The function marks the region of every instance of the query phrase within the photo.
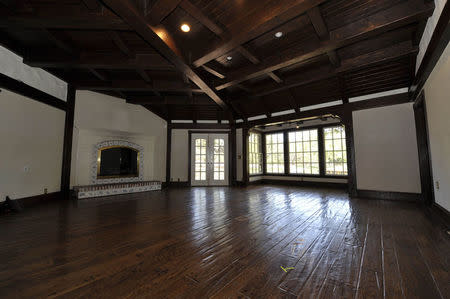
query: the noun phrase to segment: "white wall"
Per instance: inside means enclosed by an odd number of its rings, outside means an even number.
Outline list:
[[[166,121],[160,118],[143,107],[138,105],[127,104],[125,100],[97,93],[86,91],[77,91],[76,98],[73,148],[72,155],[72,163],[71,186],[91,184],[90,177],[90,165],[92,158],[92,148],[99,142],[110,140],[126,140],[144,146],[144,180],[154,180],[165,181],[166,141]]]
[[[3,89],[0,93],[0,155],[1,159],[0,164],[0,201],[4,201],[7,195],[14,199],[44,194],[44,188],[48,188],[48,193],[60,191],[60,183],[65,116],[65,112]]]
[[[171,156],[171,180],[173,181],[188,182],[189,154],[189,134],[189,130],[183,129],[176,129],[172,131]]]
[[[414,115],[412,103],[403,104],[358,111],[353,111],[354,136],[356,160],[357,188],[363,190],[421,193],[417,144]]]
[[[425,98],[427,114],[428,128],[431,157],[432,169],[434,184],[435,201],[441,206],[450,211],[450,43],[446,48],[436,66],[425,84]],[[435,187],[438,181],[440,186],[439,190]]]

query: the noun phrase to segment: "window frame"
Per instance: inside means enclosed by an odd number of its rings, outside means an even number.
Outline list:
[[[259,132],[255,131],[249,131],[249,132],[247,140],[247,146],[248,150],[247,153],[248,157],[247,158],[248,168],[248,172],[249,176],[254,176],[263,175],[264,173],[264,161],[265,159],[263,157],[264,153],[263,148],[263,142],[266,138],[263,138],[264,133]],[[250,159],[250,155],[260,155],[260,162],[256,164],[260,164],[260,167],[261,171],[257,173],[251,173],[251,169],[250,165],[251,165]],[[255,153],[251,153],[250,139],[252,134],[259,136],[259,151]]]
[[[278,132],[265,132],[264,135],[264,160],[265,165],[263,165],[264,172],[263,174],[275,175],[275,176],[279,175],[286,174],[286,149],[285,144],[286,146],[286,135],[284,131],[280,131]],[[277,164],[271,163],[273,165],[278,165],[282,164],[283,166],[283,171],[281,172],[269,172],[267,171],[268,167],[267,168],[268,163],[267,162],[268,158],[267,147],[267,136],[270,135],[282,135],[283,137],[283,142],[281,143],[275,143],[275,144],[279,145],[281,144],[282,146],[282,153],[283,161],[282,163],[278,162]],[[276,153],[269,153],[278,155],[280,154],[278,150],[278,148]],[[274,143],[270,143],[273,145]]]
[[[325,126],[321,129],[322,133],[322,137],[323,151],[322,160],[323,158],[323,175],[324,177],[343,178],[347,178],[348,176],[348,171],[349,167],[348,158],[347,137],[347,133],[345,129],[345,125],[341,123],[337,124]],[[324,133],[325,129],[335,128],[336,127],[343,127],[345,135],[345,143],[346,147],[345,149],[346,157],[346,161],[343,165],[347,164],[347,174],[340,175],[334,174],[326,174],[326,158],[325,139],[325,135]]]
[[[325,149],[324,128],[330,128],[340,126],[346,127],[343,123],[339,122],[340,123],[334,123],[319,125],[309,126],[298,128],[284,129],[280,130],[276,130],[268,132],[262,132],[258,131],[262,136],[263,172],[262,174],[250,175],[249,173],[249,177],[258,176],[279,176],[294,177],[317,178],[329,178],[346,179],[349,177],[348,173],[349,167],[348,152],[347,153],[347,175],[326,175],[325,170]],[[307,130],[312,130],[317,128],[318,132],[319,158],[319,170],[320,174],[296,174],[290,173],[289,164],[289,145],[288,136],[289,132]],[[266,149],[266,136],[273,134],[280,134],[284,134],[284,160],[285,166],[284,173],[271,173],[267,172]]]
[[[290,130],[287,132],[288,140],[287,139],[288,147],[288,159],[289,157],[288,169],[287,173],[290,177],[292,175],[296,176],[300,175],[301,176],[312,176],[316,177],[321,175],[322,170],[321,169],[321,150],[320,146],[321,140],[320,141],[321,134],[319,133],[322,129],[314,127],[306,127],[302,128],[299,128],[294,130]],[[290,133],[294,133],[306,131],[315,131],[313,130],[317,131],[317,140],[313,140],[317,142],[317,149],[318,161],[316,162],[309,162],[310,165],[311,163],[311,173],[312,171],[312,164],[318,163],[318,167],[319,173],[315,174],[313,173],[307,174],[309,173],[292,173],[291,170],[291,166],[290,155],[293,154],[297,154],[301,152],[293,151],[295,152],[291,153],[290,148],[291,143],[290,138]],[[306,153],[313,153],[310,148],[310,152],[306,152],[302,149],[301,153],[304,155]],[[311,140],[309,140],[309,144],[311,145]],[[302,162],[303,166],[305,165],[305,162]],[[297,140],[294,144],[298,143],[298,141]],[[298,164],[296,163],[296,167],[298,167]],[[303,143],[303,141],[300,142]]]

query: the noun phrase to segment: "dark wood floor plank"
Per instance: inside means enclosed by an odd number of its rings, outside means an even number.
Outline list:
[[[305,188],[290,186],[253,185],[245,188],[183,188],[89,200],[52,202],[18,214],[2,215],[0,221],[0,298],[80,297],[97,298],[203,298],[207,297],[258,298],[447,298],[449,293],[449,261],[450,240],[445,233],[445,227],[419,204],[401,202],[351,199],[341,190]],[[294,267],[285,272],[281,267]]]

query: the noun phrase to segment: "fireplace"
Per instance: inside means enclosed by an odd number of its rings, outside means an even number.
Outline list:
[[[91,165],[91,184],[95,185],[104,184],[139,182],[144,181],[144,147],[126,140],[111,140],[98,143],[93,147]]]
[[[97,179],[124,178],[135,177],[139,177],[139,151],[133,148],[124,146],[110,146],[108,147],[100,148],[98,151],[97,166]]]

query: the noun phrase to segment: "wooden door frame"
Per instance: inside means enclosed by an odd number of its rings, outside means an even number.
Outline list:
[[[192,187],[191,178],[191,173],[192,167],[191,163],[192,145],[192,134],[223,134],[228,136],[228,170],[228,179],[229,181],[227,186],[231,186],[233,184],[232,177],[233,179],[232,171],[233,173],[232,162],[233,159],[231,158],[234,153],[232,153],[232,144],[230,140],[231,133],[230,130],[224,131],[209,131],[189,130],[188,133],[189,134],[188,139],[188,157],[189,155],[188,162],[188,184],[191,188]]]

